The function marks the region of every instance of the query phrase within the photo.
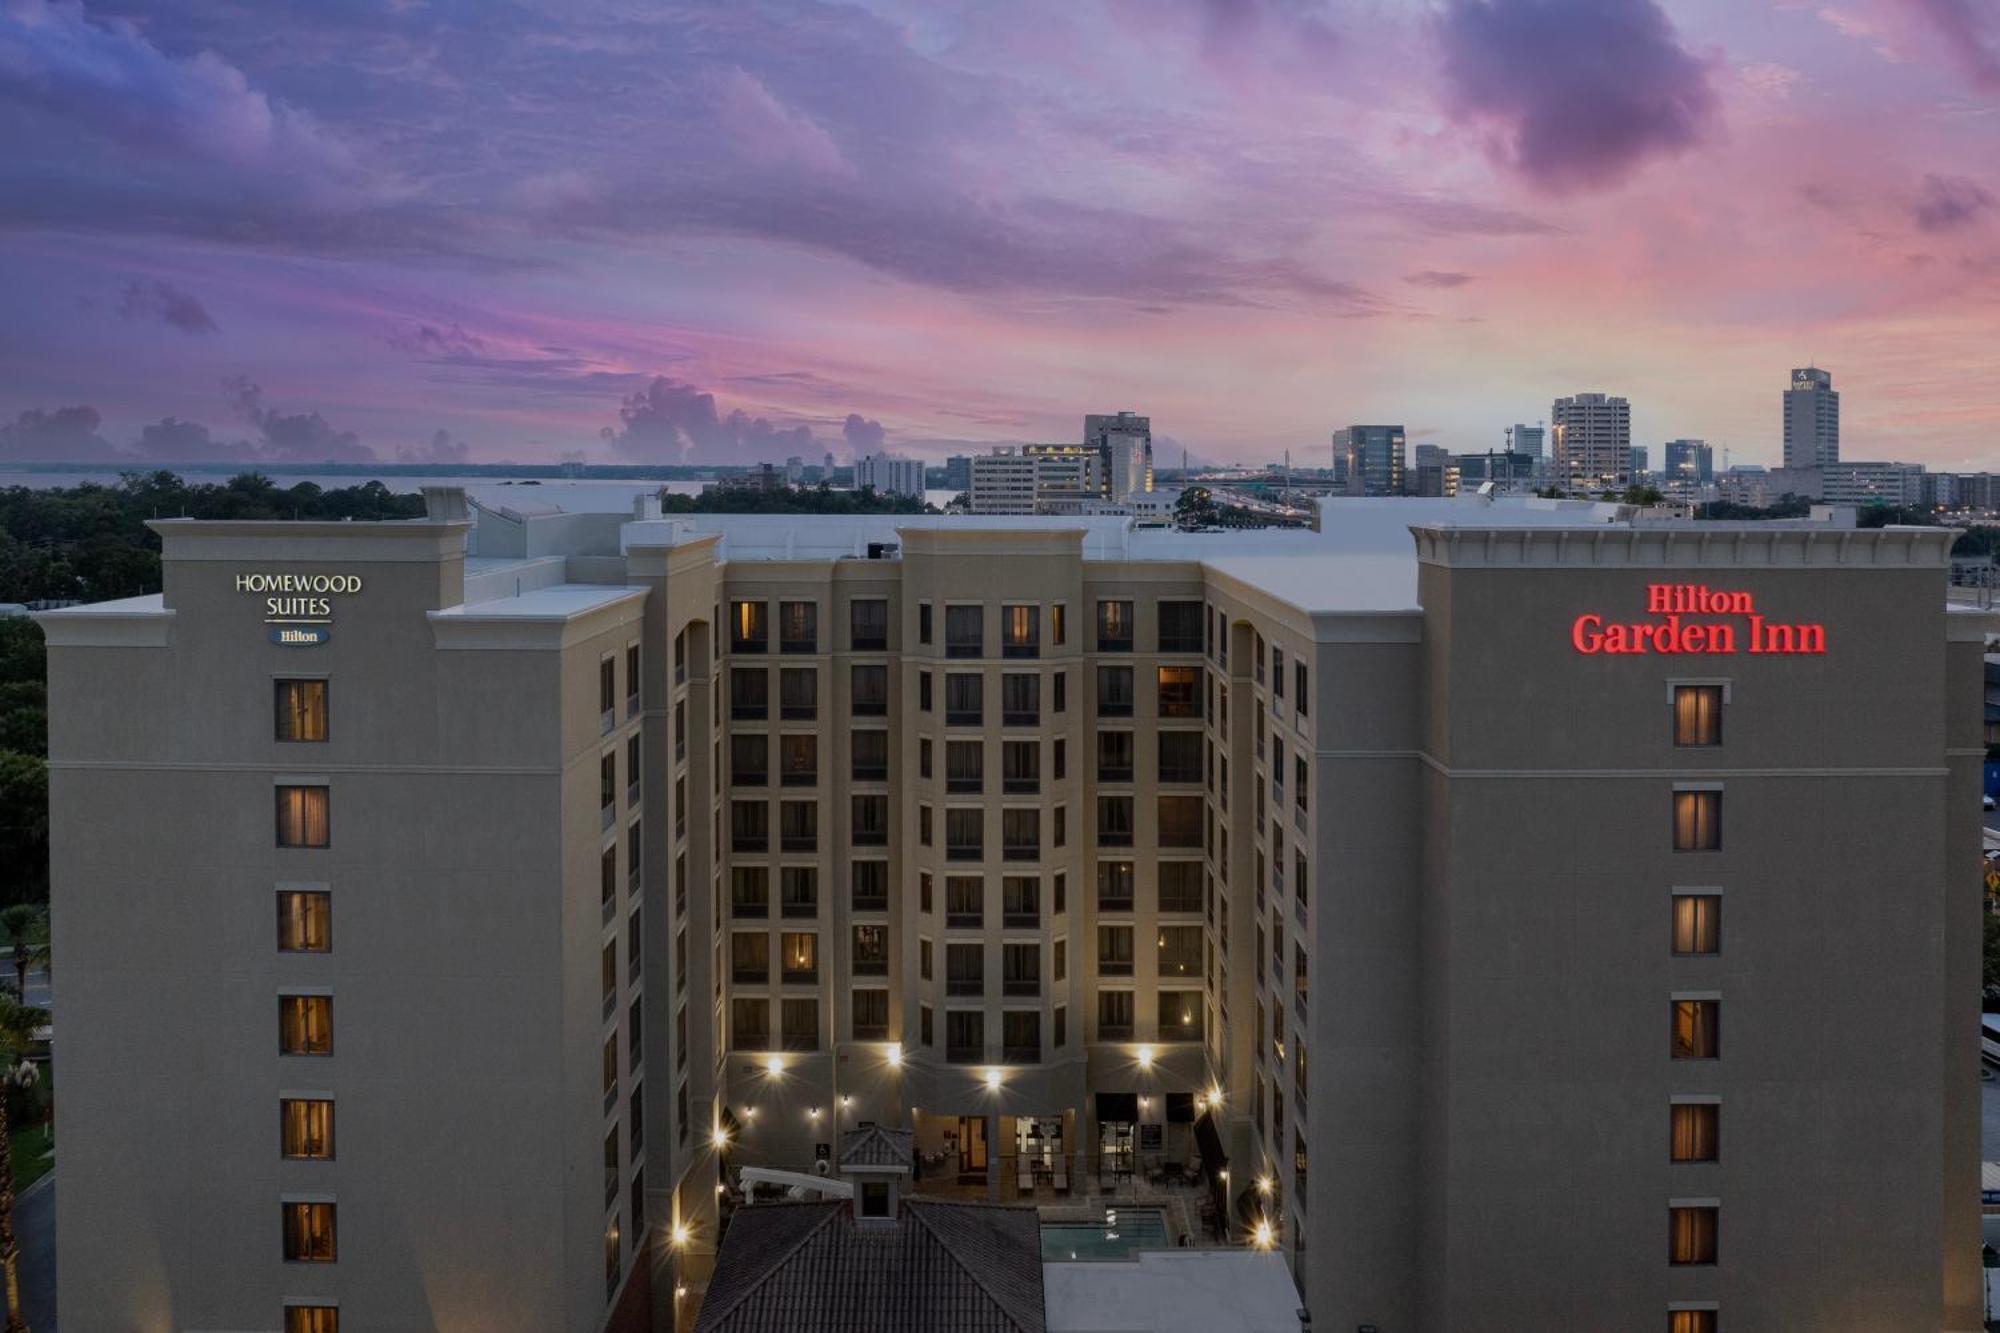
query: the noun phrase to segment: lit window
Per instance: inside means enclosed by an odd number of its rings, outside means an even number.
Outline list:
[[[1718,1161],[1719,1147],[1719,1106],[1714,1103],[1676,1104],[1670,1108],[1670,1158],[1677,1163]]]
[[[330,844],[329,790],[326,786],[278,786],[276,790],[276,834],[278,847],[301,848],[327,848]]]
[[[331,1055],[331,997],[323,995],[286,995],[279,998],[280,1014],[281,1053],[289,1055]]]
[[[1671,1005],[1672,1027],[1672,1042],[1671,1051],[1673,1059],[1706,1059],[1719,1057],[1719,1000],[1674,1000]]]
[[[1675,894],[1673,898],[1672,952],[1677,955],[1701,955],[1719,953],[1721,896],[1704,894]]]
[[[281,1098],[281,1154],[287,1158],[330,1160],[334,1155],[333,1102],[329,1099],[299,1098]]]
[[[767,650],[768,629],[764,602],[758,601],[737,601],[731,605],[731,638],[730,651],[738,653],[763,653]]]
[[[1675,746],[1715,746],[1721,743],[1723,691],[1721,686],[1676,686],[1673,691],[1674,741]]]
[[[339,1313],[337,1307],[320,1305],[290,1305],[285,1308],[284,1333],[339,1333]]]
[[[1719,850],[1722,792],[1718,790],[1697,791],[1677,791],[1673,793],[1673,846],[1676,851]]]
[[[277,680],[276,685],[276,739],[285,742],[325,742],[328,737],[327,685],[326,680]]]
[[[328,1202],[287,1202],[282,1205],[284,1257],[289,1262],[334,1262],[336,1257],[335,1226],[335,1204]]]
[[[1669,1313],[1668,1333],[1718,1333],[1718,1313],[1714,1310],[1676,1310]]]
[[[1679,1206],[1670,1208],[1670,1264],[1678,1266],[1716,1264],[1718,1249],[1718,1208],[1710,1206]]]
[[[330,893],[323,891],[282,891],[277,894],[278,949],[285,952],[326,952],[330,950]]]

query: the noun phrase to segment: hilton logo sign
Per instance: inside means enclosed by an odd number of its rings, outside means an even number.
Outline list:
[[[360,575],[340,574],[241,573],[234,578],[236,592],[261,596],[271,643],[283,646],[316,646],[328,642],[335,597],[361,593],[363,580]]]
[[[1826,651],[1826,628],[1821,624],[1771,621],[1757,611],[1749,592],[1716,590],[1699,584],[1647,584],[1646,614],[1657,619],[1611,624],[1595,613],[1577,616],[1570,634],[1575,651],[1587,655],[1611,654],[1728,655],[1744,652],[1753,655],[1823,655]]]

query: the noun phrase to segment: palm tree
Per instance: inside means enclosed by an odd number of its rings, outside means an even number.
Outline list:
[[[48,909],[45,904],[19,903],[0,910],[0,941],[10,947],[17,980],[16,997],[24,1002],[27,976],[31,969],[38,966],[46,970],[50,962],[50,938]]]
[[[10,1129],[6,1094],[15,1086],[29,1086],[36,1076],[27,1058],[37,1030],[48,1024],[48,1011],[21,1003],[0,991],[0,1276],[4,1276],[6,1311],[5,1333],[29,1333],[21,1313],[18,1273],[18,1252],[13,1228],[14,1196]]]

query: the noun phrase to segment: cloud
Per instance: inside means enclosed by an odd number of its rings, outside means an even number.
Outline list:
[[[1921,230],[1932,232],[1946,231],[1968,226],[1993,207],[1996,201],[1992,193],[1973,180],[1962,177],[1927,174],[1912,213]]]
[[[1420,270],[1403,276],[1403,281],[1409,284],[1422,287],[1442,289],[1449,289],[1461,287],[1475,281],[1475,275],[1463,272],[1434,270]]]
[[[1945,42],[1967,76],[1976,87],[1989,91],[2000,91],[2000,10],[1989,0],[1900,0],[1902,6],[1926,21]]]
[[[850,450],[855,456],[875,452],[881,448],[887,432],[880,422],[865,418],[855,413],[848,413],[843,425],[843,437]]]
[[[792,455],[803,456],[815,449],[815,440],[808,426],[779,427],[763,417],[752,417],[739,409],[721,417],[713,396],[688,383],[657,375],[645,389],[627,396],[620,407],[620,427],[604,427],[599,434],[621,454],[648,461],[717,464],[780,462]]]
[[[1435,29],[1443,61],[1446,107],[1455,118],[1492,135],[1489,150],[1498,161],[1540,187],[1562,193],[1613,186],[1652,158],[1680,154],[1710,139],[1718,130],[1719,104],[1707,64],[1686,50],[1656,0],[1450,0]]]
[[[391,333],[386,340],[392,347],[419,357],[436,358],[471,356],[483,353],[488,345],[485,340],[464,330],[457,322],[442,327],[425,323],[415,324]]]
[[[138,454],[147,462],[257,461],[257,451],[245,441],[226,442],[215,437],[207,427],[198,423],[168,417],[143,427],[135,447]]]
[[[714,78],[717,117],[742,158],[768,168],[790,168],[828,175],[851,176],[856,172],[828,131],[806,114],[780,101],[762,81],[738,67]]]
[[[217,333],[219,328],[200,300],[166,282],[133,280],[126,287],[119,306],[119,313],[129,319],[157,319],[191,336]]]
[[[1781,64],[1768,62],[1752,62],[1742,66],[1737,73],[1741,82],[1753,91],[1777,100],[1787,100],[1804,78],[1800,70]]]
[[[34,409],[22,411],[13,423],[0,425],[0,459],[12,461],[47,462],[111,459],[117,456],[116,448],[99,433],[102,418],[94,407],[79,405],[48,410]]]
[[[438,429],[424,446],[398,446],[397,461],[401,463],[454,465],[468,462],[470,455],[468,443],[456,438],[448,430]]]
[[[353,432],[337,431],[317,412],[287,415],[263,405],[261,387],[242,375],[225,382],[237,413],[258,429],[261,437],[257,444],[258,457],[271,462],[376,462],[375,451],[361,444]]]

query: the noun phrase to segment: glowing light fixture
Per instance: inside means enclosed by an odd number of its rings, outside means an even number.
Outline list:
[[[685,1222],[674,1223],[671,1234],[671,1243],[676,1248],[685,1247],[691,1238],[691,1230]]]
[[[718,1124],[713,1128],[712,1139],[713,1146],[719,1149],[727,1147],[729,1143],[729,1135],[727,1129],[722,1124]],[[718,1191],[722,1187],[718,1186]]]
[[[781,1075],[784,1071],[784,1063],[782,1057],[777,1055],[771,1055],[765,1059],[765,1069],[768,1075],[775,1077]]]
[[[989,1068],[985,1074],[985,1084],[990,1089],[997,1089],[1001,1086],[1002,1078],[1001,1070],[997,1068]]]
[[[1139,1065],[1142,1069],[1149,1069],[1153,1063],[1154,1054],[1152,1046],[1139,1046],[1136,1052],[1136,1058]]]
[[[1271,1194],[1274,1187],[1273,1179],[1268,1175],[1259,1175],[1256,1180],[1256,1187],[1259,1193],[1267,1196]]]
[[[1252,1237],[1252,1242],[1256,1249],[1268,1251],[1273,1248],[1275,1238],[1271,1223],[1267,1220],[1260,1219],[1255,1226]]]
[[[885,1049],[885,1061],[892,1068],[900,1068],[903,1056],[900,1044],[892,1043]]]

